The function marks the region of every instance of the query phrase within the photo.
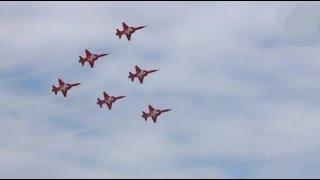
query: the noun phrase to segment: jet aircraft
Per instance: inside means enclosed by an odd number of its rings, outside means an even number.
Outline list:
[[[66,83],[62,80],[60,79],[58,79],[59,82],[59,86],[57,87],[53,85],[52,92],[56,93],[55,94],[56,96],[58,92],[61,91],[64,97],[68,96],[67,95],[68,89],[69,91],[72,87],[80,85],[82,83],[76,83],[72,84]]]
[[[109,110],[113,109],[112,108],[112,104],[119,99],[126,97],[127,96],[117,96],[119,97],[110,96],[105,92],[103,92],[104,98],[104,100],[102,100],[98,98],[97,99],[97,103],[100,107],[101,109],[104,103],[105,104],[106,104]]]
[[[131,35],[137,30],[139,30],[144,28],[147,26],[139,26],[135,27],[133,26],[129,26],[124,22],[122,23],[123,29],[122,31],[118,29],[115,30],[117,31],[116,34],[119,38],[120,40],[122,36],[122,35],[126,35],[126,36],[129,42],[131,39]]]
[[[129,71],[129,75],[128,78],[131,79],[132,83],[133,82],[135,77],[137,77],[142,85],[143,83],[144,77],[145,77],[149,74],[157,71],[159,70],[143,70],[136,65],[135,67],[136,73],[134,74],[130,72]]]
[[[85,51],[86,55],[86,57],[82,58],[84,57],[79,56],[80,60],[79,59],[79,63],[81,63],[83,67],[86,61],[87,62],[90,64],[91,68],[95,67],[94,66],[95,61],[96,61],[101,57],[108,55],[110,53],[98,54],[92,54],[87,48]]]
[[[147,113],[143,111],[142,114],[143,112],[142,116],[145,120],[146,122],[149,116],[150,117],[151,117],[154,123],[158,122],[157,121],[157,117],[163,113],[166,112],[173,110],[171,109],[165,109],[161,110],[153,108],[150,104],[148,107],[149,107],[149,113]]]

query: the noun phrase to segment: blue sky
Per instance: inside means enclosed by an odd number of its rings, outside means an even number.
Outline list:
[[[0,177],[6,178],[168,178],[316,178],[320,176],[319,110],[320,100],[319,26],[320,18],[318,2],[172,2],[2,2],[0,8],[0,100]],[[58,77],[70,82],[83,82],[81,86],[73,89],[67,98],[52,95],[51,86],[57,83]],[[95,68],[83,67],[78,63],[78,55],[83,55],[86,48],[98,53],[107,52],[112,53],[97,62]],[[161,116],[159,123],[145,122],[141,117],[142,110],[147,110],[148,103],[160,108],[171,108],[175,110]],[[115,36],[115,31],[124,20],[130,25],[147,25],[148,27],[135,33],[130,42]],[[161,70],[148,77],[143,85],[131,82],[127,77],[129,71],[133,71],[136,64],[144,68]],[[101,97],[103,91],[116,95],[129,95],[126,99],[119,100],[111,110],[97,108],[96,98]]]

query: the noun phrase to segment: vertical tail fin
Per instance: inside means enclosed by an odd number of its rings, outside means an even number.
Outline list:
[[[130,71],[129,74],[128,78],[131,79],[132,83],[134,80],[134,76]]]
[[[121,35],[122,35],[120,30],[118,29],[115,30],[117,31],[116,34],[119,38],[120,39],[121,39]]]
[[[101,99],[97,98],[97,103],[100,107],[101,108],[102,108],[103,102]]]
[[[142,116],[145,120],[146,121],[147,121],[148,115],[143,111],[142,110],[143,114]]]
[[[84,59],[84,57],[83,59],[80,55],[79,58],[80,58],[79,63],[83,64],[81,65],[84,66],[84,61],[85,63]]]
[[[54,94],[57,95],[58,90],[56,86],[55,88],[54,84],[52,87],[52,92],[56,93]]]

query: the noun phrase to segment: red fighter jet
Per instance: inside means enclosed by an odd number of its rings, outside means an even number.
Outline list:
[[[132,83],[133,82],[135,77],[137,77],[142,85],[144,78],[144,77],[148,75],[150,73],[152,73],[157,71],[159,70],[142,70],[136,65],[135,67],[136,73],[134,74],[130,72],[129,71],[129,75],[128,78],[131,79]]]
[[[83,64],[81,65],[84,66],[84,63],[87,62],[90,64],[91,68],[95,67],[94,66],[95,61],[99,59],[99,58],[107,55],[110,53],[102,54],[93,54],[88,50],[87,49],[85,50],[86,56],[85,58],[84,58],[80,56],[79,56],[80,58],[79,63]]]
[[[162,113],[167,112],[173,110],[171,109],[167,109],[161,110],[153,108],[150,104],[148,107],[149,107],[149,113],[147,113],[143,111],[143,115],[142,116],[145,120],[146,122],[149,116],[150,117],[151,117],[154,123],[158,122],[157,121],[157,117]]]
[[[55,87],[53,84],[52,92],[56,93],[54,94],[57,95],[58,91],[61,91],[64,97],[68,96],[67,95],[68,89],[69,91],[72,87],[80,85],[82,83],[77,83],[73,84],[65,83],[63,80],[59,79],[58,78],[59,83],[59,87]]]
[[[111,110],[112,106],[113,103],[119,99],[126,97],[127,96],[117,96],[119,97],[110,96],[105,92],[103,92],[104,98],[104,100],[102,100],[98,98],[96,99],[98,100],[97,103],[100,107],[101,109],[103,105],[103,104],[107,104],[109,110]]]
[[[124,22],[122,23],[123,29],[121,32],[119,29],[116,29],[117,33],[116,31],[116,35],[120,38],[118,39],[121,39],[122,35],[126,35],[126,36],[129,42],[131,40],[131,36],[135,31],[146,27],[147,26],[140,26],[136,27],[130,26],[130,27]]]

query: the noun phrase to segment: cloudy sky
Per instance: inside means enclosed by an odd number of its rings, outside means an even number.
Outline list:
[[[320,47],[320,3],[314,2],[167,2],[1,2],[0,11],[0,178],[218,178],[320,178],[320,61],[319,57]],[[83,67],[78,63],[78,58],[86,48],[98,53],[110,51],[110,55],[96,62],[95,68]],[[51,87],[59,77],[68,82],[83,82],[81,86],[74,88],[66,98],[52,94]],[[131,25],[147,25],[148,27],[135,33],[130,42],[115,36],[115,30],[124,21]],[[141,117],[142,110],[147,110],[148,103],[160,108],[171,108],[175,110],[160,116],[158,124],[149,121],[145,122]],[[112,111],[98,108],[96,98],[101,97],[103,90],[113,95],[129,95],[115,104]],[[128,72],[134,70],[134,65],[139,65],[143,68],[161,70],[145,78],[145,84],[133,83],[128,79]]]

